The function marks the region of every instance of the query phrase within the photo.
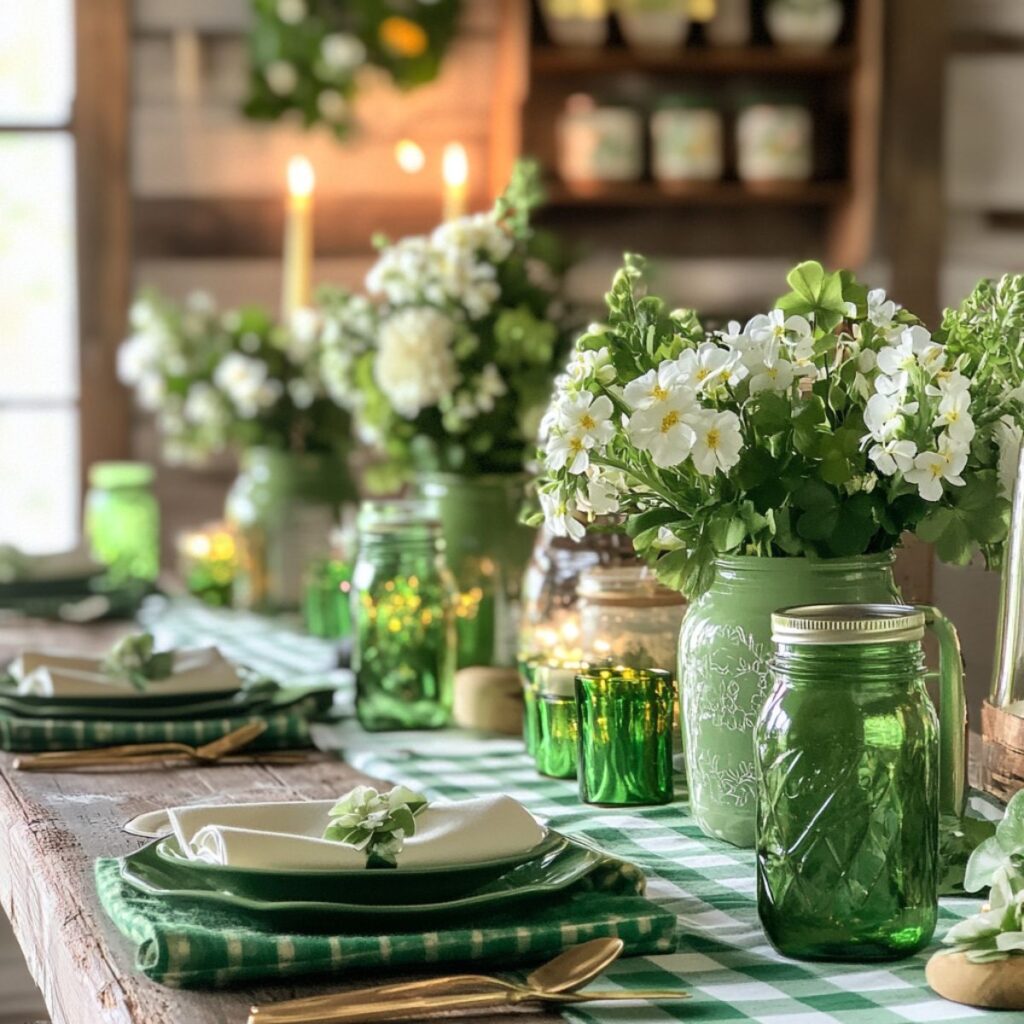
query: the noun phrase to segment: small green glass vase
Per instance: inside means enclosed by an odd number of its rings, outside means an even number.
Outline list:
[[[448,564],[455,579],[459,596],[456,608],[458,640],[458,667],[481,666],[513,667],[517,659],[521,582],[533,545],[535,531],[517,521],[525,493],[526,477],[522,474],[494,474],[471,476],[435,472],[417,477],[417,492],[437,507],[442,523]]]
[[[236,534],[239,549],[233,596],[236,606],[264,612],[297,611],[302,603],[304,577],[310,565],[328,553],[330,532],[338,522],[343,504],[355,500],[355,489],[342,458],[322,453],[300,453],[253,447],[242,455],[240,472],[226,498],[225,515]]]
[[[773,663],[774,686],[756,726],[758,910],[768,938],[784,956],[816,960],[888,960],[910,955],[927,945],[935,929],[938,905],[940,811],[958,817],[963,811],[966,715],[959,647],[952,627],[934,610],[892,605],[826,605],[787,609],[773,615],[776,654]],[[935,624],[940,640],[942,745],[935,711],[926,691],[922,641],[927,620]]]
[[[673,724],[676,690],[673,676],[664,670],[594,669],[576,676],[576,692],[579,732],[578,774],[581,801],[608,806],[651,805],[669,803],[673,798]]]
[[[771,613],[781,607],[818,603],[889,603],[900,600],[892,576],[892,554],[887,553],[843,559],[776,558],[740,556],[717,559],[713,586],[689,606],[680,634],[679,675],[691,812],[705,834],[746,848],[754,845],[756,784],[753,751],[753,725],[771,689]]]
[[[106,567],[111,580],[120,583],[131,581],[155,582],[158,576],[160,564],[159,509],[152,487],[155,472],[149,464],[135,462],[101,462],[90,466],[89,479],[90,485],[85,504],[85,525],[93,557]]]
[[[543,775],[556,778],[575,778],[577,774],[578,740],[578,722],[575,692],[575,674],[585,666],[573,666],[537,664],[533,675],[536,694],[537,735],[534,755],[537,771]]]
[[[437,729],[448,724],[451,715],[456,649],[454,610],[455,588],[445,563],[439,522],[430,518],[421,504],[412,502],[367,502],[360,516],[358,556],[353,576],[352,609],[354,632],[352,667],[356,676],[356,713],[365,730]]]

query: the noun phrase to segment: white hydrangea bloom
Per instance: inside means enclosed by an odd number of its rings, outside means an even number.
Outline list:
[[[452,347],[456,331],[452,319],[433,307],[411,307],[392,314],[381,325],[374,368],[375,379],[395,410],[403,417],[413,419],[424,409],[435,405],[452,394],[460,382]]]
[[[324,63],[331,72],[344,74],[353,71],[365,62],[367,54],[365,45],[358,37],[350,33],[330,33],[324,39],[321,45],[321,56]]]
[[[263,410],[270,407],[281,397],[283,386],[279,380],[270,379],[267,365],[263,361],[235,352],[230,352],[220,362],[214,372],[213,379],[217,388],[226,395],[240,416],[244,418],[254,418]]]

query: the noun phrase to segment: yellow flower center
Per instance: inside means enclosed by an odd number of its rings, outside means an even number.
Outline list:
[[[570,438],[569,445],[570,449],[575,453],[580,453],[583,449],[583,442],[581,438],[577,437]]]
[[[695,377],[698,381],[702,381],[708,377],[711,371],[707,369],[702,367],[697,370]]]
[[[719,445],[721,438],[720,432],[717,428],[713,428],[706,434],[706,444],[708,448],[715,450]]]
[[[680,417],[678,411],[672,410],[663,417],[660,427],[660,432],[664,434],[669,432],[672,428],[679,423]]]
[[[944,464],[936,461],[929,466],[930,471],[933,477],[937,479],[943,475]]]
[[[597,426],[596,422],[589,413],[584,413],[580,420],[580,425],[587,430],[592,430]]]
[[[658,384],[655,384],[651,392],[651,396],[658,401],[664,400],[669,392]]]

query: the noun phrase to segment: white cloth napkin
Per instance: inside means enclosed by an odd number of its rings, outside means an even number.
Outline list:
[[[141,700],[152,697],[201,695],[216,692],[237,691],[243,683],[236,667],[224,658],[216,648],[175,651],[174,672],[165,679],[151,681],[144,691],[137,689],[127,680],[108,676],[101,669],[102,659],[78,657],[45,651],[26,651],[11,665],[10,672],[17,683],[17,694],[60,698],[137,697]]]
[[[321,801],[175,807],[167,813],[182,851],[192,859],[244,868],[284,870],[348,870],[365,868],[366,852],[321,836],[329,823],[328,813],[337,801]],[[539,844],[545,830],[519,802],[501,794],[456,802],[434,801],[416,817],[416,834],[406,840],[396,870],[451,864],[469,864],[522,853]]]
[[[93,558],[87,546],[80,545],[70,550],[29,556],[12,545],[0,545],[0,583],[27,581],[48,581],[89,577],[100,571],[102,567]]]

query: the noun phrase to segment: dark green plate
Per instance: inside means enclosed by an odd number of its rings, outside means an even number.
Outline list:
[[[404,869],[308,870],[272,870],[234,867],[193,860],[183,856],[177,838],[170,836],[156,842],[156,856],[180,873],[183,878],[203,878],[204,886],[234,894],[265,901],[304,900],[376,905],[389,903],[418,904],[453,899],[476,891],[520,865],[564,850],[569,842],[564,836],[549,831],[539,843],[531,849],[515,855],[469,864]]]
[[[324,708],[331,706],[334,689],[327,687],[259,687],[210,695],[148,698],[82,698],[67,700],[33,696],[12,696],[9,688],[0,686],[0,712],[27,718],[56,718],[129,721],[215,718],[268,713],[280,710],[313,694],[321,696]]]
[[[17,684],[12,680],[8,679],[0,683],[0,699],[26,707],[51,708],[58,705],[66,705],[85,709],[104,710],[111,707],[136,708],[143,704],[148,708],[177,707],[186,704],[204,703],[215,700],[221,701],[248,700],[273,696],[281,689],[273,681],[262,681],[236,689],[231,689],[198,694],[161,694],[159,690],[160,682],[151,683],[148,690],[123,696],[109,696],[58,698],[34,694],[17,694]]]
[[[466,916],[481,918],[481,912],[498,912],[547,899],[587,877],[602,861],[605,855],[571,838],[565,844],[551,849],[547,854],[517,867],[473,893],[456,899],[427,903],[370,905],[317,901],[272,901],[247,897],[217,889],[192,873],[188,875],[157,855],[156,848],[161,839],[124,858],[120,870],[122,880],[137,891],[167,900],[197,903],[244,913],[272,928],[291,932],[332,932],[361,927],[383,932],[425,927]]]

